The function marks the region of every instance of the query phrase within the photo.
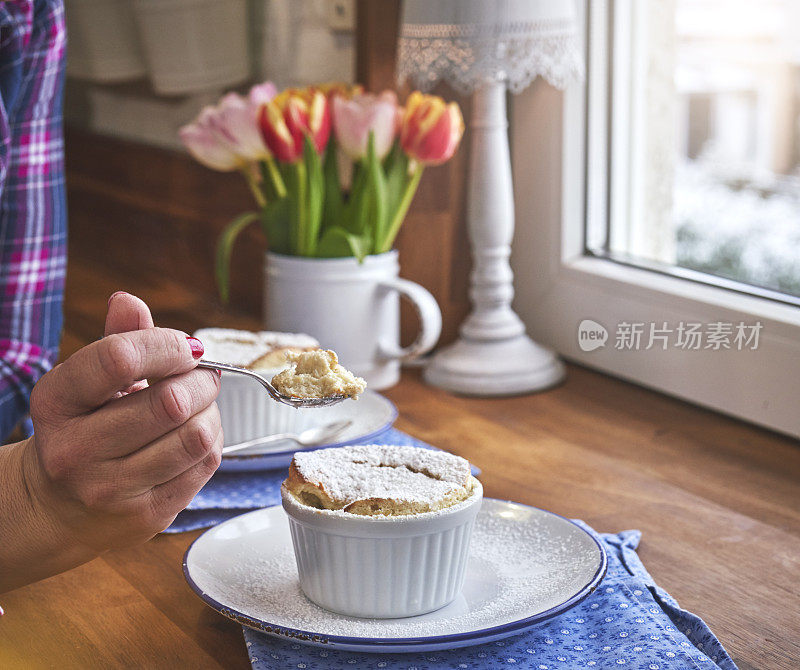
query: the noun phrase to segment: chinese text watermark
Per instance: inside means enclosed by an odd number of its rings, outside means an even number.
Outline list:
[[[763,326],[761,322],[750,323],[716,322],[706,323],[682,321],[676,323],[660,322],[632,322],[624,321],[617,324],[613,339],[613,348],[622,351],[666,350],[670,348],[685,350],[757,350],[759,343],[759,337]],[[604,326],[590,319],[584,319],[578,326],[578,344],[582,350],[588,352],[605,346],[609,338],[609,332]]]

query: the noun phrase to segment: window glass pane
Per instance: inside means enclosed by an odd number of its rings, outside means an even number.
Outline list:
[[[612,172],[609,251],[621,255],[666,263],[800,296],[800,3],[796,0],[654,0],[632,4],[628,13],[616,22],[615,35],[620,36],[620,24],[631,37],[615,41],[615,81],[627,81],[626,91],[614,90],[612,100],[616,124],[611,143],[625,141],[625,152],[611,150],[613,159],[625,161],[625,170]],[[627,76],[620,76],[620,68],[627,68]]]

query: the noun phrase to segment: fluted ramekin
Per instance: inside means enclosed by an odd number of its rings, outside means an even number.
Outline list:
[[[482,485],[475,479],[473,491],[465,501],[443,510],[413,515],[372,517],[312,508],[301,503],[283,486],[281,491],[283,506],[288,516],[301,587],[307,597],[322,608],[354,617],[391,618],[414,616],[437,610],[453,601],[463,587],[472,529],[482,501]]]
[[[226,446],[277,433],[298,433],[314,425],[314,409],[298,409],[273,401],[258,382],[243,375],[223,374],[221,388],[217,399]],[[283,368],[257,371],[268,379]]]

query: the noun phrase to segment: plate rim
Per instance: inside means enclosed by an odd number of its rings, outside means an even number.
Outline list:
[[[390,416],[386,423],[379,428],[363,435],[356,436],[348,440],[323,444],[302,448],[288,449],[266,453],[240,454],[235,453],[227,455],[223,454],[223,461],[234,462],[244,462],[257,459],[278,457],[293,454],[299,451],[310,451],[318,449],[340,447],[373,439],[392,427],[396,421],[399,415],[397,407],[390,399],[376,391],[370,391],[373,395],[378,397],[387,404],[390,410]]]
[[[542,612],[507,623],[471,631],[436,636],[397,638],[373,638],[323,634],[288,627],[256,619],[216,600],[204,592],[189,574],[188,557],[195,543],[220,524],[207,529],[191,542],[184,555],[182,565],[184,577],[193,592],[212,609],[237,623],[262,632],[303,642],[322,643],[376,648],[401,646],[410,648],[425,647],[430,645],[474,641],[478,645],[484,638],[488,641],[520,631],[556,616],[576,606],[594,592],[606,574],[608,566],[607,552],[594,533],[588,531],[573,520],[548,510],[505,499],[485,498],[484,499],[531,509],[557,517],[571,524],[590,537],[600,552],[600,564],[589,582],[569,599]],[[223,524],[233,519],[283,506],[279,504],[244,513],[222,522]]]

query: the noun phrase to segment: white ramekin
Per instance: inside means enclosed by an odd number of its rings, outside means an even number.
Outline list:
[[[405,516],[373,517],[317,509],[301,504],[283,486],[281,491],[283,506],[288,516],[301,588],[309,599],[325,609],[354,617],[393,618],[419,615],[441,608],[454,600],[463,586],[473,524],[479,510],[483,493],[481,484],[474,479],[475,486],[469,498],[458,504],[440,511]]]
[[[230,445],[253,439],[278,433],[298,433],[315,425],[314,418],[314,409],[297,409],[274,401],[268,397],[265,390],[258,382],[243,375],[223,374],[220,391],[217,401],[220,412],[225,444]],[[273,370],[257,370],[269,380],[283,368],[277,368]]]

